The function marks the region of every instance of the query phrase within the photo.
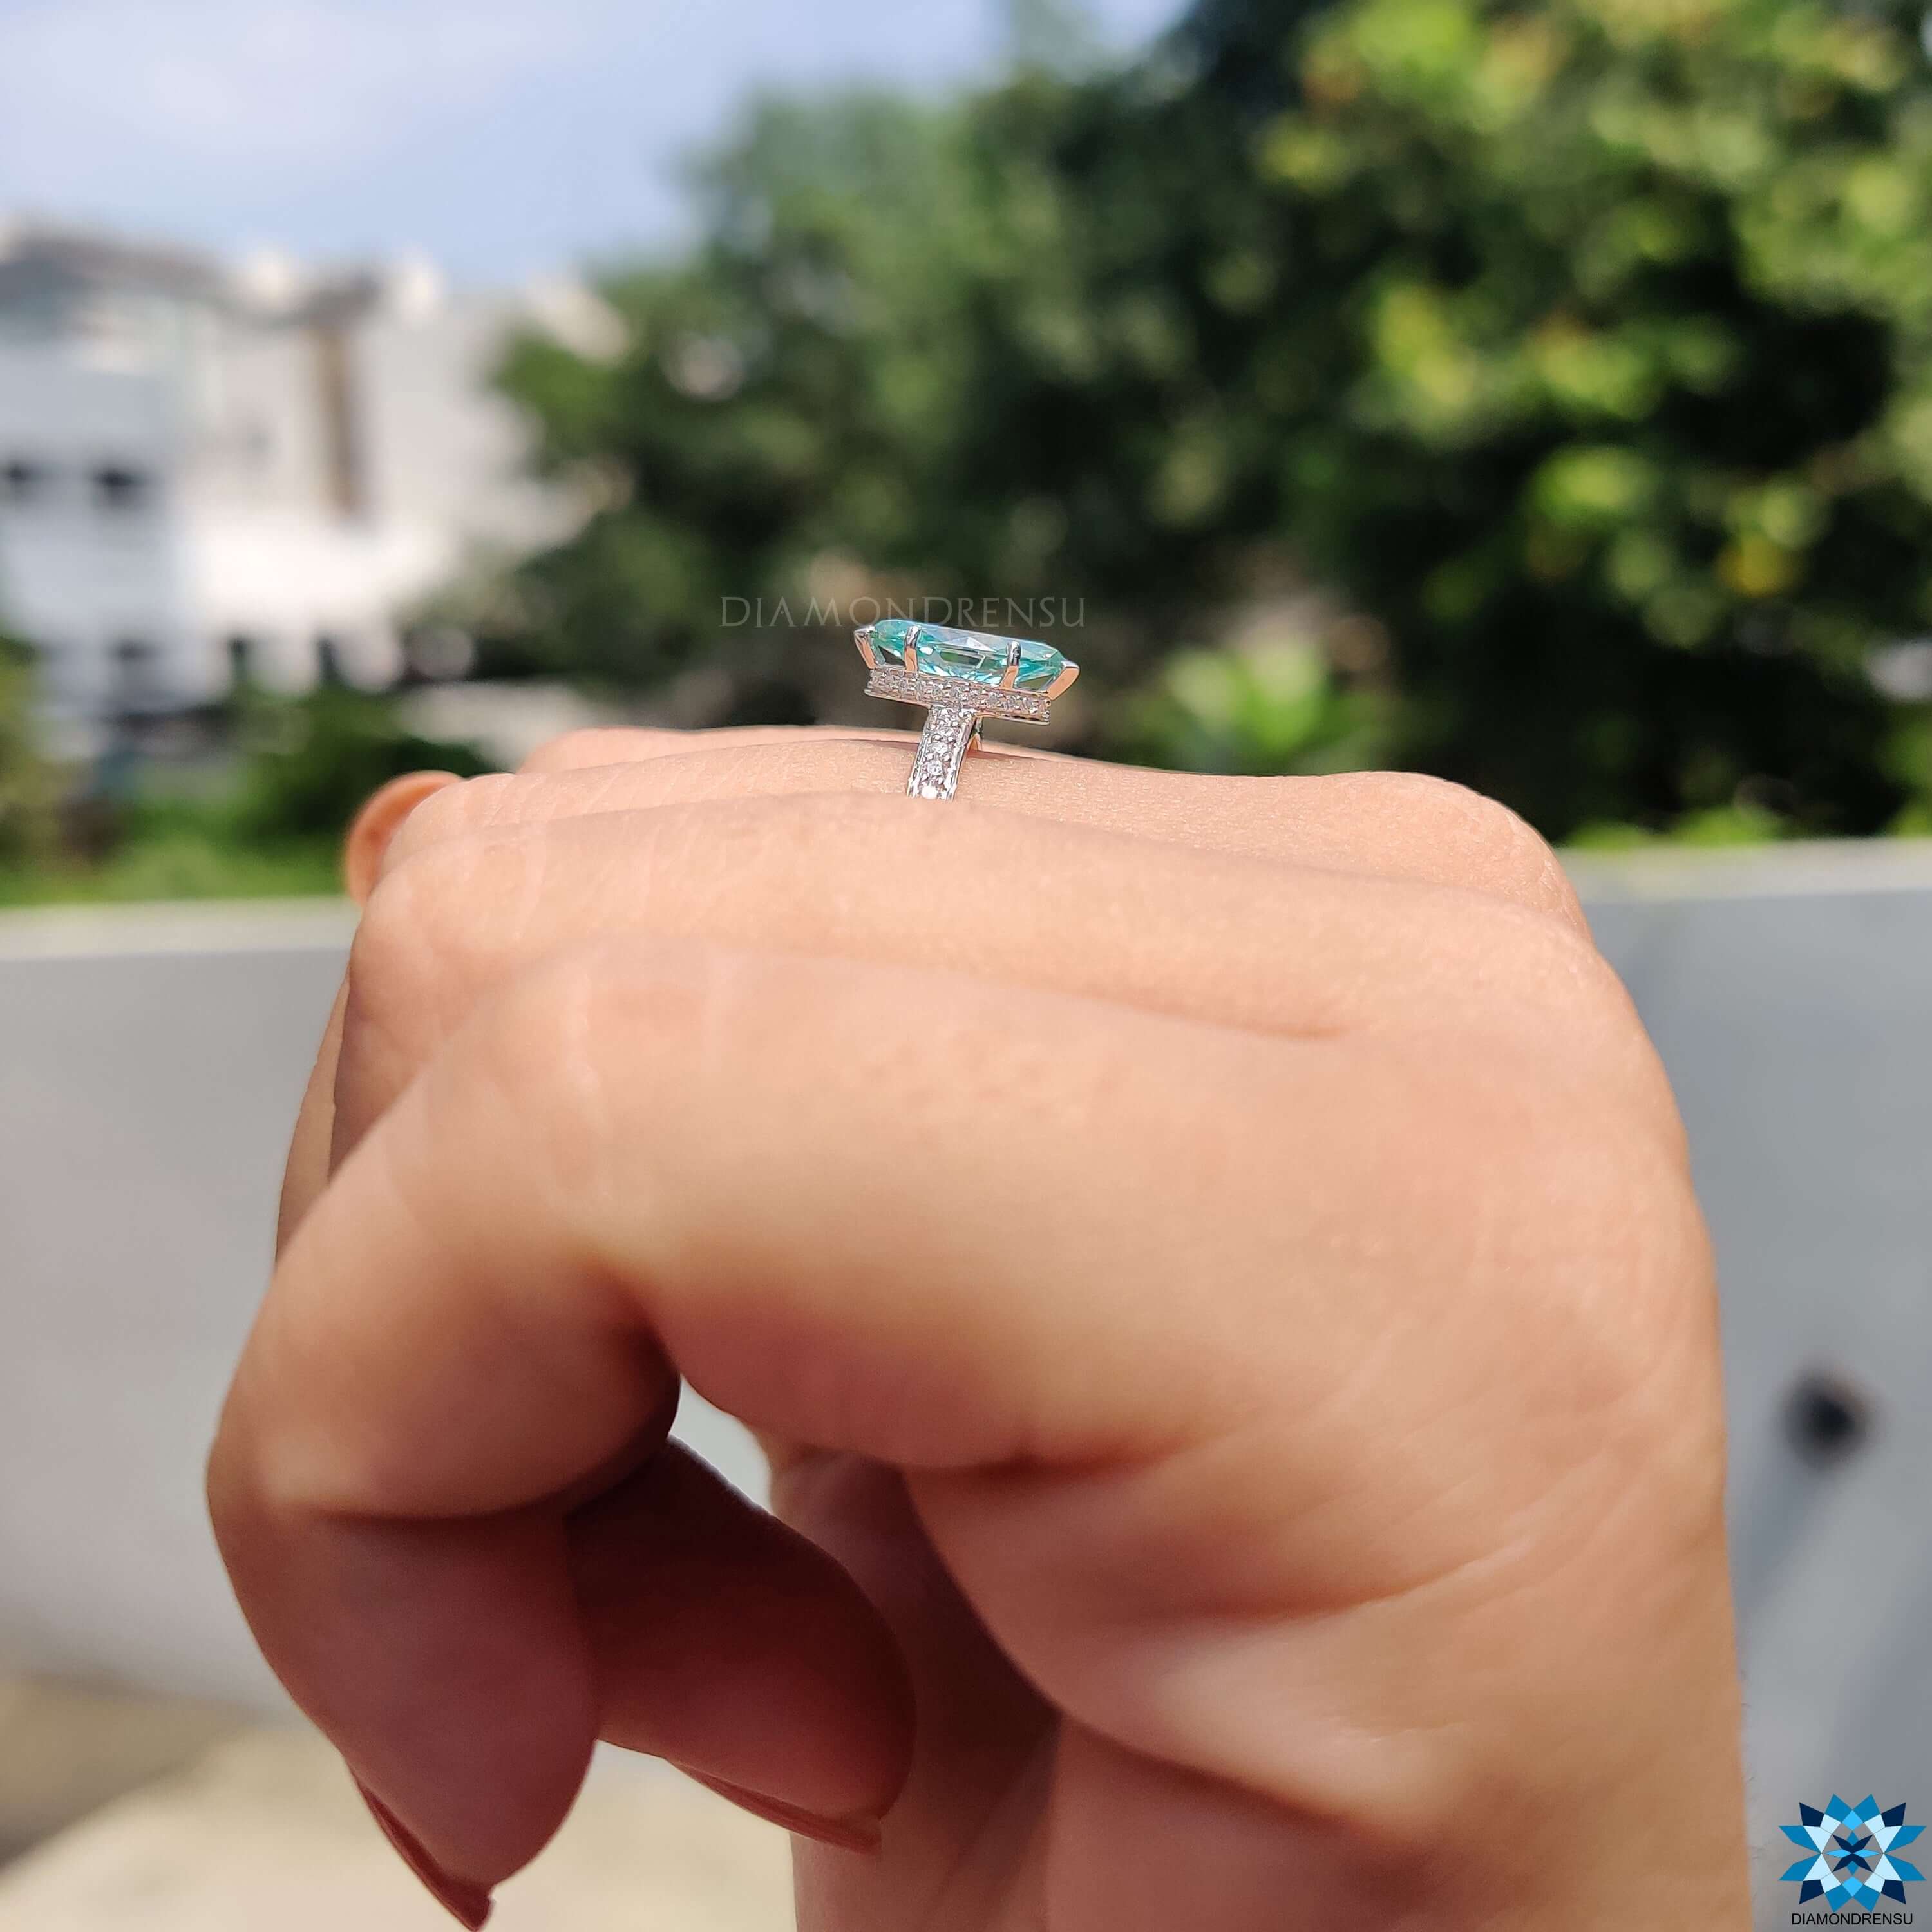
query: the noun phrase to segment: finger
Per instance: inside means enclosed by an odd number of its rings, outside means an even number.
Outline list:
[[[335,1127],[335,1091],[350,988],[346,976],[334,998],[298,1111],[286,1162],[278,1206],[275,1247],[278,1255],[326,1184],[332,1165],[332,1150]]]
[[[737,1494],[679,1446],[668,1445],[598,1502],[568,1518],[536,1507],[478,1523],[311,1521],[296,1532],[240,1488],[220,1490],[224,1550],[255,1630],[298,1702],[337,1743],[385,1825],[398,1824],[419,1874],[446,1904],[478,1898],[541,1850],[571,1806],[596,1737],[667,1759],[758,1814],[844,1850],[868,1850],[905,1770],[912,1719],[903,1666],[881,1619],[832,1558]],[[308,1658],[306,1638],[326,1631],[326,1655]]]
[[[600,1736],[620,1746],[668,1760],[775,1821],[850,1850],[877,1845],[878,1818],[902,1779],[912,1729],[911,1699],[898,1652],[880,1617],[847,1574],[824,1551],[743,1498],[685,1449],[673,1444],[571,1519],[571,1568],[597,1672]]]
[[[959,800],[941,808],[911,802],[908,812],[940,809],[958,815],[980,805],[1201,848],[1451,886],[1522,903],[1586,929],[1572,888],[1550,849],[1516,814],[1463,788],[1414,774],[1386,772],[1263,779],[1199,776],[1046,755],[1007,756],[1004,751],[973,756]],[[851,790],[903,796],[910,741],[895,735],[794,730],[704,734],[590,732],[557,740],[518,776],[478,778],[430,802],[392,847],[392,865],[442,838],[506,823],[548,823],[571,816],[742,797]]]
[[[1600,1524],[1629,1467],[1604,1446],[1652,1438],[1650,1378],[1702,1318],[1660,1322],[1642,1288],[1581,1348],[1570,1300],[1543,1286],[1564,1264],[1498,1232],[1516,1198],[1563,1198],[1562,1243],[1624,1243],[1603,1149],[1635,1144],[1620,1108],[1595,1108],[1580,1146],[1573,1102],[1496,1052],[1428,1070],[1359,1043],[1285,1042],[907,970],[631,944],[556,962],[494,1001],[356,1152],[292,1241],[238,1378],[216,1456],[217,1497],[245,1495],[279,1561],[237,1574],[268,1655],[355,1761],[383,1753],[384,1797],[452,1870],[488,1876],[549,1827],[584,1720],[572,1716],[568,1750],[523,1733],[572,1703],[577,1627],[553,1546],[505,1530],[622,1443],[649,1394],[638,1365],[661,1347],[702,1394],[758,1427],[911,1468],[933,1508],[973,1526],[957,1553],[960,1576],[1019,1666],[1064,1708],[1127,1746],[1318,1808],[1352,1775],[1354,1740],[1393,1722],[1365,1661],[1352,1689],[1295,1670],[1293,1655],[1269,1658],[1275,1716],[1162,1697],[1162,1670],[1126,1670],[1162,1618],[1203,1635],[1275,1604],[1326,1630],[1330,1613],[1474,1565],[1498,1524],[1514,1538],[1547,1517]],[[441,1526],[448,1567],[328,1588],[300,1556],[344,1522]],[[1468,1346],[1466,1282],[1444,1278],[1444,1231],[1468,1225],[1532,1286],[1501,1314],[1511,1346]],[[408,1695],[434,1715],[435,1751],[413,1756],[391,1682],[371,1689],[359,1661],[372,1652],[408,1660]],[[1474,1732],[1450,1721],[1388,1742],[1378,1761],[1460,1748]],[[1606,1487],[1552,1485],[1581,1440]],[[1376,1238],[1362,1241],[1361,1176],[1377,1177]],[[1667,1244],[1695,1220],[1658,1214],[1642,1238]],[[1004,1558],[988,1526],[992,1498],[1019,1540]],[[1235,1685],[1170,1655],[1175,1682]]]
[[[398,829],[417,806],[440,790],[462,782],[455,773],[426,771],[402,775],[380,788],[362,806],[344,838],[341,863],[346,890],[359,904],[366,901],[378,875],[382,858]]]
[[[559,949],[619,932],[939,968],[1266,1032],[1544,1030],[1569,1052],[1613,1057],[1628,1080],[1655,1083],[1655,1065],[1606,967],[1568,925],[1508,902],[1175,846],[1001,813],[907,812],[895,800],[849,795],[747,800],[509,826],[428,846],[388,874],[370,904],[352,955],[351,1022],[338,1073],[334,1146],[340,1160],[490,986]]]
[[[284,1680],[442,1871],[485,1886],[529,1857],[562,1814],[595,1725],[594,1671],[586,1634],[560,1578],[570,1566],[560,1538],[546,1542],[541,1504],[617,1454],[654,1398],[656,1319],[611,1291],[628,1277],[591,1252],[559,1270],[555,1221],[524,1225],[521,1261],[502,1256],[535,1294],[522,1306],[473,1270],[462,1219],[430,1241],[440,1258],[434,1274],[382,1310],[330,1296],[312,1277],[341,1267],[338,1208],[376,1168],[428,1182],[447,1164],[479,1173],[473,1096],[437,1099],[435,1137],[392,1162],[378,1137],[317,1205],[291,1245],[236,1384],[214,1460],[211,1486],[223,1546],[253,1628]],[[381,1363],[407,1358],[416,1365],[406,1445],[387,1392],[343,1406],[350,1358],[380,1376]],[[789,1378],[802,1358],[766,1326],[743,1334],[769,1376]],[[624,1162],[640,1185],[680,1186],[643,1149],[628,1148]],[[637,1074],[673,1112],[688,1112],[657,1069],[638,1060]],[[785,1767],[765,1766],[741,1784],[782,1792]],[[493,1102],[534,1124],[524,1097],[500,1090]],[[505,1043],[544,1053],[537,1034],[511,1025]],[[645,997],[680,998],[675,969]],[[358,1244],[394,1232],[372,1222],[352,1236]],[[595,1132],[625,1131],[595,1102],[601,1121]],[[328,1412],[322,1442],[299,1440]],[[466,1056],[460,1084],[472,1082],[478,1064]],[[613,1052],[633,1049],[598,1024]]]
[[[211,1459],[210,1496],[223,1553],[252,1628],[298,1705],[336,1742],[385,1829],[432,1891],[460,1917],[542,1847],[570,1807],[596,1737],[667,1759],[758,1814],[848,1850],[868,1849],[905,1772],[912,1717],[904,1666],[884,1621],[833,1558],[739,1495],[680,1446],[663,1441],[670,1414],[662,1359],[644,1346],[624,1366],[640,1389],[631,1429],[546,1496],[511,1510],[413,1521],[355,1513],[290,1517],[230,1457]],[[487,1580],[500,1566],[509,1587],[493,1594]],[[412,1802],[412,1780],[430,1787],[425,1802]]]
[[[327,1178],[333,1132],[335,1076],[345,1016],[347,990],[346,982],[334,1002],[297,1116],[279,1201],[276,1241],[278,1252]],[[394,833],[416,807],[439,791],[462,783],[453,773],[426,772],[405,775],[382,787],[364,803],[344,840],[342,865],[346,889],[358,904],[367,902]]]

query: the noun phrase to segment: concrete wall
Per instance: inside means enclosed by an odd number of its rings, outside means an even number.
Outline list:
[[[1932,1622],[1932,848],[1902,842],[1579,868],[1597,936],[1629,986],[1670,1070],[1691,1137],[1699,1190],[1716,1240],[1723,1295],[1731,1429],[1733,1558],[1748,1700],[1747,1738],[1756,1834],[1768,1845],[1800,1799],[1817,1806],[1833,1793],[1931,1807]]]
[[[1932,1806],[1924,1739],[1932,1730],[1932,1667],[1922,1644],[1932,1606],[1932,1419],[1925,1400],[1932,1361],[1932,1030],[1925,994],[1932,956],[1932,851],[1900,845],[1599,864],[1579,869],[1600,940],[1629,983],[1677,1082],[1720,1257],[1734,1434],[1733,1505],[1758,1834],[1834,1792]],[[322,908],[15,916],[0,920],[0,1653],[208,1694],[272,1700],[216,1567],[200,1512],[197,1466],[224,1381],[264,1277],[283,1142],[349,936],[345,914]],[[698,1412],[685,1426],[702,1450],[752,1486],[757,1465],[731,1424]]]

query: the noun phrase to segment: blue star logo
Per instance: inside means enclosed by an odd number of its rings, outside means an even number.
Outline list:
[[[1882,1810],[1874,1796],[1853,1807],[1835,1795],[1822,1810],[1800,1803],[1800,1824],[1781,1827],[1785,1836],[1808,1853],[1783,1874],[1783,1881],[1798,1882],[1800,1904],[1821,1898],[1828,1910],[1871,1909],[1885,1900],[1904,1903],[1906,1883],[1924,1881],[1918,1868],[1894,1854],[1921,1834],[1924,1826],[1906,1824],[1904,1803]]]

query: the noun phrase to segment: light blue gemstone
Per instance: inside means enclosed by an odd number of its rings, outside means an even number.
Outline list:
[[[1067,669],[1064,654],[1043,644],[982,634],[899,618],[879,620],[872,628],[872,648],[878,662],[930,676],[956,678],[982,685],[1002,685],[1014,644],[1018,644],[1018,662],[1016,689],[1042,692],[1054,685]]]

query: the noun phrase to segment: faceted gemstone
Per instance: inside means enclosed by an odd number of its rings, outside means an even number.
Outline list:
[[[1004,682],[1012,647],[1018,644],[1018,674],[1014,688],[1025,691],[1044,691],[1056,682],[1067,669],[1064,654],[1042,643],[976,633],[898,617],[879,620],[872,628],[872,648],[878,662],[927,675],[957,678],[978,684],[998,686]]]

